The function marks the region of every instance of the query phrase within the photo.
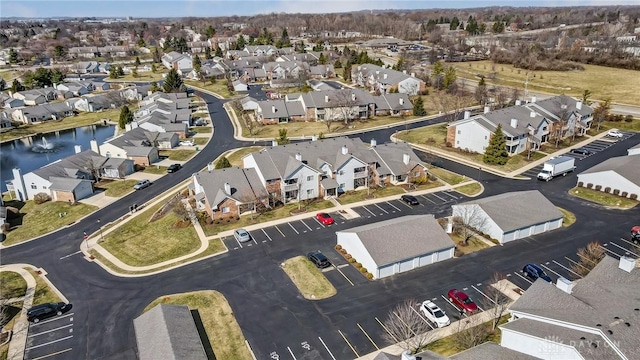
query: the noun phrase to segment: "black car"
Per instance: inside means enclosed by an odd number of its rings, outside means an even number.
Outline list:
[[[172,173],[177,171],[181,169],[181,164],[176,163],[171,165],[167,168],[167,173]]]
[[[418,200],[415,196],[409,195],[402,195],[401,198],[401,200],[410,205],[419,205],[419,201]]]
[[[325,255],[318,251],[319,252],[311,252],[307,254],[307,257],[316,267],[321,268],[325,268],[330,266],[331,264],[330,262]]]
[[[544,280],[548,282],[552,282],[552,280],[541,268],[536,265],[532,264],[528,264],[524,266],[523,270],[522,270],[525,276],[529,277],[534,280],[538,280],[536,279],[541,278]]]
[[[593,152],[585,148],[576,148],[569,151],[572,153],[582,155],[589,155],[593,154]]]
[[[34,306],[29,309],[27,313],[28,321],[32,322],[37,323],[41,320],[57,315],[59,316],[71,309],[71,305],[63,302],[56,303],[47,303]]]

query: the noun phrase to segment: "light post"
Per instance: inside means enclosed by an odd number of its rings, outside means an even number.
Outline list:
[[[478,182],[482,183],[481,182],[481,172],[482,168],[480,167],[478,167]]]
[[[101,237],[100,240],[103,241],[103,230],[102,228],[100,219],[97,219],[97,221],[99,228]]]

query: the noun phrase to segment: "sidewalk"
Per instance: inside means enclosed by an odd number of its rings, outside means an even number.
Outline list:
[[[15,321],[13,326],[11,339],[9,345],[7,360],[22,360],[24,357],[24,353],[26,345],[29,326],[26,313],[28,309],[32,307],[36,286],[36,279],[23,267],[30,267],[30,265],[24,264],[12,264],[0,266],[0,271],[10,271],[15,272],[21,275],[27,283],[27,287],[25,295],[22,298],[12,299],[18,301],[23,301],[22,310]]]

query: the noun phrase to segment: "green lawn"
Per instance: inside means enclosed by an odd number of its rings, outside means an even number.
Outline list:
[[[11,271],[0,271],[0,299],[9,299],[24,296],[27,288],[27,284],[23,277],[19,273]]]
[[[222,79],[218,79],[213,85],[209,80],[204,85],[202,81],[186,80],[184,82],[186,85],[198,88],[207,90],[215,93],[225,98],[230,98],[234,95],[228,90],[226,80]]]
[[[622,121],[618,122],[605,121],[600,124],[600,129],[601,130],[597,131],[597,124],[592,124],[592,128],[589,130],[589,134],[594,135],[598,133],[604,132],[614,128],[626,131],[640,132],[640,118],[633,118],[635,119],[631,122]]]
[[[11,245],[40,236],[72,223],[98,209],[97,207],[80,203],[74,205],[70,205],[65,202],[59,202],[49,201],[43,204],[37,205],[31,200],[24,202],[12,200],[5,202],[5,205],[20,209],[20,213],[23,214],[21,221],[21,225],[17,227],[12,226],[12,230],[8,233],[3,245]],[[66,215],[59,217],[65,213]]]
[[[482,74],[486,76],[492,73],[496,74],[497,79],[485,78],[487,84],[496,84],[523,89],[528,71],[528,91],[540,91],[555,94],[565,94],[580,98],[584,90],[590,90],[594,99],[603,99],[610,97],[615,102],[640,105],[640,99],[637,95],[640,91],[640,84],[637,71],[593,65],[583,64],[585,71],[530,71],[519,69],[507,64],[494,64],[489,60],[464,63],[462,62],[453,64],[457,71],[458,76],[478,81],[476,74]]]
[[[482,250],[489,247],[486,243],[474,237],[469,240],[467,245],[462,245],[462,237],[457,234],[453,233],[449,235],[454,243],[456,244],[456,249],[466,255],[467,254]]]
[[[213,131],[212,127],[206,126],[196,126],[198,127],[193,127],[189,128],[190,133],[191,132],[200,133],[212,133]]]
[[[482,191],[482,187],[479,183],[475,182],[470,184],[469,184],[453,189],[456,191],[465,195],[470,196],[474,196],[481,192]]]
[[[175,150],[163,150],[159,151],[160,156],[162,157],[166,156],[171,160],[182,161],[186,161],[196,154],[196,150],[186,150],[179,149]]]
[[[158,165],[152,165],[145,167],[146,168],[142,171],[145,173],[160,175],[161,174],[165,174],[167,169],[167,167]]]
[[[304,256],[298,256],[284,261],[282,268],[296,286],[305,299],[312,300],[319,300],[328,298],[336,294],[337,290],[327,279],[321,271]]]
[[[36,271],[29,269],[27,269],[36,280],[36,288],[33,301],[33,305],[51,302],[57,302],[61,301],[60,297],[51,289],[46,281],[42,279],[40,275],[36,273]]]
[[[243,360],[252,358],[251,354],[248,349],[245,342],[245,338],[240,327],[235,319],[234,312],[225,298],[220,292],[211,290],[165,295],[158,298],[151,303],[145,308],[145,312],[159,304],[187,305],[190,310],[197,310],[204,327],[209,342],[205,348],[212,349],[216,359]],[[236,309],[238,312],[242,309]]]
[[[252,146],[250,147],[240,148],[227,157],[232,166],[236,166],[241,167],[243,166],[242,157],[243,157],[248,154],[254,152],[256,152],[262,149],[262,147],[256,146]]]
[[[155,264],[191,253],[198,249],[201,243],[192,224],[184,222],[170,210],[162,217],[152,222],[149,222],[153,214],[163,206],[165,201],[145,210],[141,213],[112,231],[104,235],[104,240],[99,243],[104,248],[123,262],[132,266],[143,266]]]
[[[629,209],[635,207],[639,201],[610,194],[592,189],[588,189],[583,187],[575,187],[569,190],[569,194],[607,207],[612,207],[624,209]]]
[[[210,139],[209,138],[199,137],[192,137],[191,139],[197,147],[198,146],[203,146],[207,144]]]
[[[557,207],[563,214],[564,215],[563,222],[563,227],[568,227],[574,224],[576,220],[576,218],[575,214],[563,208]]]
[[[218,224],[202,224],[203,230],[207,236],[212,236],[220,232],[248,226],[284,218],[291,216],[291,211],[298,211],[298,203],[291,203],[266,212],[262,214],[249,215],[241,216],[237,222],[225,222]],[[320,201],[315,201],[310,204],[302,204],[302,209],[309,213],[313,213],[317,211],[330,208],[334,206],[332,202],[324,199]]]
[[[75,116],[68,117],[58,121],[49,121],[42,123],[30,125],[21,125],[4,132],[0,133],[0,142],[4,142],[40,133],[47,133],[60,130],[69,129],[100,123],[102,119],[110,119],[117,122],[119,117],[120,112],[119,108],[105,111],[92,113],[81,113]]]
[[[467,348],[461,347],[459,343],[456,340],[456,333],[435,341],[427,345],[424,350],[430,350],[448,358],[449,357],[461,351],[467,350]],[[485,336],[480,339],[480,343],[491,341],[499,344],[501,335],[500,329],[498,328],[494,331],[492,331],[492,321],[491,321],[478,325],[486,328]],[[500,325],[506,323],[511,315],[503,315],[498,324]],[[456,323],[449,326],[458,326]]]
[[[348,204],[365,200],[369,198],[381,198],[393,195],[401,194],[407,192],[400,186],[387,186],[383,188],[374,188],[370,190],[369,195],[367,194],[367,190],[349,191],[339,196],[337,200],[342,204]]]
[[[464,176],[460,175],[444,169],[443,168],[433,167],[427,171],[432,174],[441,180],[451,185],[456,185],[468,179]]]
[[[112,197],[120,197],[133,191],[133,187],[137,182],[137,180],[114,180],[110,181],[106,180],[102,180],[99,184],[97,184],[96,188],[105,189],[105,195]]]
[[[150,71],[144,72],[138,72],[138,76],[136,78],[130,73],[116,79],[112,79],[108,77],[105,78],[105,82],[119,83],[120,82],[150,82],[163,80],[163,75],[169,71],[163,68],[163,66],[161,70],[161,66],[157,66],[158,70],[154,73]]]

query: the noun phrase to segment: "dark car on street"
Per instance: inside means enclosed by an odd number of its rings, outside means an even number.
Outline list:
[[[571,153],[576,154],[588,156],[593,154],[593,152],[585,148],[575,148],[570,151]]]
[[[173,173],[181,169],[181,164],[175,163],[176,164],[171,164],[167,169],[167,173]]]
[[[401,200],[410,205],[416,206],[414,205],[419,205],[419,201],[418,200],[415,196],[409,195],[402,195],[401,198]]]
[[[71,305],[63,302],[59,302],[57,303],[47,303],[36,305],[30,308],[27,313],[27,317],[29,322],[37,323],[42,320],[51,317],[55,316],[59,316],[71,309]]]
[[[330,262],[324,254],[318,251],[316,252],[311,252],[307,254],[307,258],[318,268],[322,269],[328,267],[332,264]]]
[[[526,265],[525,265],[522,271],[524,275],[534,280],[538,280],[536,279],[541,278],[544,280],[548,282],[552,282],[552,280],[541,268],[536,265],[532,264],[528,264]]]

